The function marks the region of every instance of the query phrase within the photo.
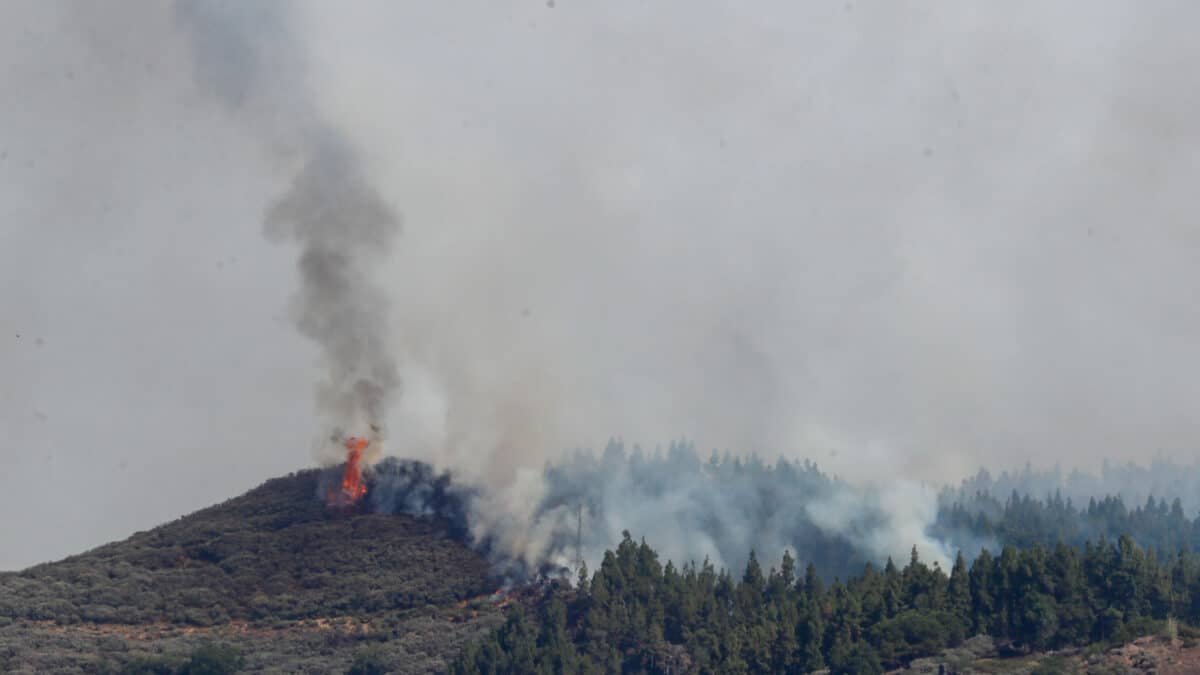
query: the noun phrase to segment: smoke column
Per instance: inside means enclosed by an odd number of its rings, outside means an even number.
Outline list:
[[[372,266],[386,255],[400,230],[400,219],[374,189],[349,142],[335,127],[322,121],[303,83],[303,59],[287,23],[284,2],[209,2],[178,0],[175,15],[192,38],[196,79],[261,133],[267,146],[285,146],[302,164],[285,193],[268,208],[264,220],[266,234],[271,240],[299,245],[300,290],[295,297],[294,316],[300,332],[319,345],[327,374],[316,390],[318,412],[332,428],[331,443],[322,448],[335,447],[345,433],[370,437],[368,460],[380,457],[387,406],[400,387],[400,375],[387,338],[390,307],[388,297],[371,278]]]
[[[379,511],[442,516],[491,555],[501,569],[519,577],[541,567],[567,565],[577,544],[591,565],[627,531],[646,537],[677,562],[708,560],[717,566],[739,567],[751,549],[772,560],[787,549],[832,575],[890,556],[903,556],[916,543],[926,559],[946,563],[951,552],[924,534],[937,513],[934,493],[914,483],[894,479],[878,491],[862,490],[821,475],[814,466],[701,461],[691,446],[673,446],[665,458],[648,458],[612,443],[599,458],[579,452],[540,472],[530,467],[565,435],[557,426],[565,418],[543,373],[555,357],[542,352],[505,357],[526,359],[527,370],[515,383],[509,376],[482,387],[481,362],[440,363],[417,334],[408,346],[441,384],[449,404],[446,435],[437,462],[466,472],[466,488],[424,464],[389,462],[376,468],[369,504]],[[283,164],[299,166],[290,185],[265,213],[265,233],[274,241],[299,245],[300,286],[293,309],[300,332],[320,346],[327,373],[317,392],[317,408],[334,432],[321,457],[333,460],[340,435],[371,433],[370,460],[379,460],[385,421],[400,387],[399,365],[389,346],[389,296],[371,279],[372,268],[386,257],[399,231],[399,219],[374,188],[347,135],[321,116],[306,83],[304,50],[289,27],[287,5],[277,2],[251,3],[178,1],[175,15],[192,40],[196,81],[255,130]],[[731,380],[753,390],[757,382],[740,382],[751,373],[770,383],[774,373],[753,344],[737,334],[732,340],[737,363],[727,368]],[[461,331],[438,339],[454,344],[475,334]],[[750,442],[757,432],[752,424],[736,433]],[[575,541],[580,517],[585,521],[584,541]],[[404,316],[404,326],[420,329],[419,320]],[[489,323],[501,343],[502,325]],[[452,276],[465,277],[474,271],[455,269]],[[477,321],[488,314],[472,310]]]
[[[179,2],[176,17],[192,41],[196,83],[259,135],[268,152],[294,179],[266,215],[267,234],[301,248],[297,324],[321,346],[328,373],[318,392],[318,409],[334,425],[380,425],[390,410],[402,449],[485,486],[468,502],[474,538],[529,564],[556,558],[569,539],[579,496],[599,494],[590,510],[597,546],[610,545],[624,527],[683,558],[711,555],[734,567],[748,544],[764,549],[805,542],[770,518],[800,518],[871,556],[904,556],[914,543],[936,549],[924,535],[936,512],[935,494],[907,478],[957,475],[985,457],[1071,457],[1076,462],[1195,437],[1195,423],[1181,402],[1195,400],[1194,358],[1163,359],[1165,344],[1189,355],[1197,323],[1186,316],[1196,242],[1185,180],[1194,170],[1194,87],[1140,64],[1185,63],[1195,41],[1163,39],[1161,29],[1188,24],[1111,8],[1110,20],[1081,31],[1072,12],[915,11],[900,6],[816,16],[781,2],[768,11],[691,12],[637,5],[638,15],[587,6],[544,13],[538,41],[498,3],[465,4],[426,14],[392,3],[367,12],[320,10],[303,48],[288,27],[293,3]],[[840,471],[871,474],[887,488],[788,492],[789,513],[761,496],[778,474],[731,480],[721,471],[630,461],[610,471],[570,459],[558,474],[537,470],[549,453],[613,433],[652,442],[688,432],[719,448],[807,454]],[[414,223],[383,292],[371,280],[399,228],[355,148],[404,146],[422,159],[391,167]],[[426,474],[397,471],[394,505]],[[310,91],[309,66],[326,68],[319,97]],[[798,41],[776,15],[813,31]],[[734,535],[769,522],[761,541]],[[393,321],[404,352],[388,350]],[[706,535],[668,541],[689,526]],[[387,295],[404,310],[389,318]],[[1126,231],[1147,218],[1161,226]]]
[[[321,345],[328,368],[328,379],[318,390],[318,406],[336,422],[350,425],[349,433],[364,433],[368,427],[380,441],[388,401],[399,385],[397,366],[386,345],[387,296],[369,279],[367,264],[385,252],[398,231],[398,219],[362,177],[348,148],[334,135],[313,145],[308,162],[293,182],[290,190],[270,208],[266,218],[268,235],[297,241],[301,247],[299,266],[303,285],[297,299],[298,326],[303,333]]]

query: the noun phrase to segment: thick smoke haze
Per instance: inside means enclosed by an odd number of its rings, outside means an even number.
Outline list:
[[[806,459],[852,483],[884,486],[920,523],[932,498],[921,482],[956,482],[980,468],[1083,466],[1163,456],[1194,463],[1200,320],[1193,299],[1200,242],[1191,192],[1200,162],[1200,89],[1189,69],[1200,53],[1188,30],[1200,11],[1185,3],[953,4],[722,2],[494,3],[478,0],[446,3],[199,3],[190,15],[167,3],[7,2],[0,18],[0,427],[7,430],[0,492],[0,569],[56,558],[177,516],[312,461],[315,382],[353,393],[329,366],[338,346],[294,329],[310,290],[295,262],[307,245],[301,219],[286,219],[284,246],[263,236],[264,222],[329,137],[372,203],[403,215],[404,231],[388,246],[368,246],[363,280],[378,288],[378,302],[354,307],[353,335],[381,343],[389,453],[424,459],[492,489],[493,511],[521,516],[544,498],[543,462],[575,447],[599,448],[613,435],[650,447],[686,435],[700,447]],[[214,68],[197,55],[229,43]],[[373,371],[356,349],[349,371]],[[302,200],[293,216],[314,215]]]

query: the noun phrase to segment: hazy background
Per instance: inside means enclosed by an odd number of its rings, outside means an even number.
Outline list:
[[[512,481],[569,446],[601,446],[611,434],[651,447],[684,434],[702,446],[813,458],[830,471],[859,479],[955,480],[981,465],[1098,465],[1102,458],[1144,461],[1157,454],[1195,462],[1200,386],[1199,224],[1193,204],[1200,165],[1200,45],[1193,36],[1200,9],[1183,2],[946,3],[643,2],[446,1],[285,4],[289,38],[263,25],[255,53],[230,55],[231,68],[265,63],[281,81],[302,83],[328,120],[356,143],[383,196],[404,215],[404,231],[380,278],[394,299],[392,323],[406,382],[391,421],[391,452]],[[191,48],[169,2],[79,3],[16,0],[0,4],[0,491],[0,569],[56,558],[157,524],[313,462],[316,349],[295,333],[287,311],[296,283],[293,250],[264,240],[261,215],[289,181],[289,147],[274,145],[195,82]]]

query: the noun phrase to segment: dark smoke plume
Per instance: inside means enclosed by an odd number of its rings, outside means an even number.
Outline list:
[[[260,133],[266,147],[286,146],[299,155],[302,165],[286,192],[268,208],[264,218],[266,235],[276,241],[298,243],[301,287],[295,298],[294,316],[300,332],[320,346],[327,373],[317,392],[317,408],[332,426],[334,443],[345,433],[371,437],[371,458],[379,457],[388,401],[399,390],[400,376],[388,342],[389,299],[371,278],[372,265],[385,255],[400,230],[400,220],[370,182],[349,142],[335,127],[322,121],[305,85],[302,54],[288,25],[284,2],[223,2],[180,0],[176,3],[176,17],[191,37],[197,82]]]
[[[297,298],[297,324],[302,333],[321,345],[330,373],[318,396],[319,406],[337,422],[353,425],[349,433],[360,433],[369,427],[377,432],[383,428],[387,399],[400,386],[397,365],[387,346],[388,297],[370,280],[367,264],[386,252],[399,229],[399,220],[362,175],[350,151],[336,135],[313,145],[307,164],[296,177],[289,191],[272,206],[266,215],[267,234],[283,239],[293,239],[302,246],[299,264],[302,286]]]

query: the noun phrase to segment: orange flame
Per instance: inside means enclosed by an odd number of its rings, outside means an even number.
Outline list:
[[[366,438],[350,437],[343,443],[347,451],[347,456],[343,476],[339,487],[328,492],[326,501],[329,506],[345,506],[354,504],[365,495],[367,488],[363,478],[360,462],[363,452],[371,442]]]

